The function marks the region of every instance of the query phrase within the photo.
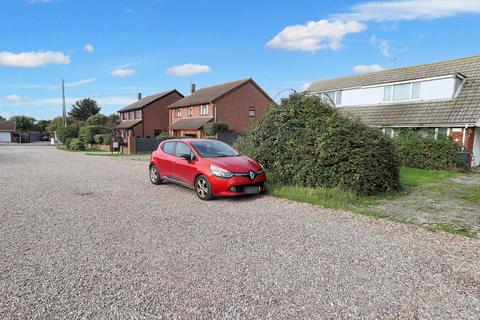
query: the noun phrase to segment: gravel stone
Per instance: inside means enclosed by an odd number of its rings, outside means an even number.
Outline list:
[[[353,319],[479,319],[480,312],[480,240],[444,233],[434,233],[419,227],[263,196],[203,202],[190,190],[172,185],[153,186],[148,179],[147,160],[124,157],[97,157],[60,151],[50,146],[0,146],[0,319],[7,319],[288,319]]]

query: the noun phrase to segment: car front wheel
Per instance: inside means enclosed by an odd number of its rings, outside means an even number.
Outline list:
[[[151,165],[149,171],[150,180],[152,184],[156,185],[160,185],[162,182],[160,175],[155,165]]]
[[[198,197],[202,200],[209,200],[213,199],[213,195],[210,184],[208,180],[205,176],[201,175],[196,178],[195,183],[195,189]]]

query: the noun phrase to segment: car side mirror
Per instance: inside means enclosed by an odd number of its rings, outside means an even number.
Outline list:
[[[185,160],[189,162],[190,162],[194,159],[193,158],[191,154],[181,154],[180,157]]]

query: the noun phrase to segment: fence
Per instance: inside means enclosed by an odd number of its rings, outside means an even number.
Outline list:
[[[239,133],[227,131],[225,132],[219,132],[218,131],[216,139],[230,145],[233,145],[236,140],[241,136],[242,136],[242,133]]]

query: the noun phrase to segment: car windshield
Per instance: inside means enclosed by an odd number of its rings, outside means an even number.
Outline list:
[[[238,152],[226,144],[222,142],[211,140],[213,141],[196,141],[191,143],[195,150],[199,153],[201,157],[206,158],[228,157],[232,157],[239,156]]]

